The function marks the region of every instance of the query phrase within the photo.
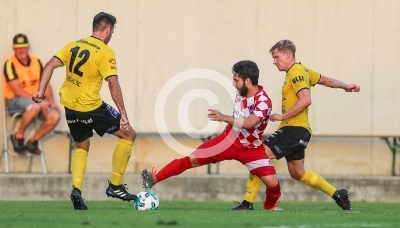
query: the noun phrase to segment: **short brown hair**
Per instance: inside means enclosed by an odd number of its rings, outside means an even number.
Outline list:
[[[279,51],[286,50],[290,51],[292,54],[294,58],[295,56],[296,48],[295,44],[291,41],[287,39],[283,40],[278,41],[274,46],[273,45],[269,51],[272,55],[272,53],[276,48]]]
[[[110,26],[113,27],[116,23],[116,17],[110,14],[103,12],[101,12],[94,16],[92,27],[94,32],[95,31],[99,30],[102,31],[107,28],[106,27]]]

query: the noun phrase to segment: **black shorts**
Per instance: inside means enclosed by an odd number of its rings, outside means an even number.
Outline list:
[[[76,142],[81,142],[93,136],[93,130],[95,130],[98,135],[102,136],[106,133],[112,134],[120,129],[120,120],[121,118],[120,113],[111,106],[103,102],[101,106],[94,110],[87,112],[82,112],[69,109],[65,107],[65,114],[68,126],[70,130],[71,135]]]
[[[278,160],[285,157],[287,161],[298,160],[304,159],[305,155],[305,150],[309,142],[311,135],[309,131],[305,128],[301,127],[288,126],[280,129],[275,132],[270,136],[264,140],[264,144],[268,146],[275,155]]]

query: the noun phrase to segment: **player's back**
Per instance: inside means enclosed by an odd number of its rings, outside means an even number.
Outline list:
[[[101,97],[99,92],[101,88],[103,80],[110,76],[117,75],[116,61],[114,51],[110,48],[100,39],[91,36],[69,43],[54,56],[63,62],[66,67],[66,78],[60,90],[61,103],[69,109],[80,111],[90,111],[99,107],[102,103]]]

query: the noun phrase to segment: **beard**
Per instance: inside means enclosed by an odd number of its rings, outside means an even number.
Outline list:
[[[244,83],[242,86],[243,87],[238,88],[239,93],[242,97],[246,97],[248,93],[248,89]]]
[[[105,38],[104,43],[107,44],[108,44],[111,39],[112,35],[112,33],[111,33]]]

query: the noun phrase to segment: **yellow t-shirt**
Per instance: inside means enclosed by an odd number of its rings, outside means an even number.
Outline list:
[[[303,89],[307,89],[311,90],[311,86],[316,85],[319,81],[321,77],[320,73],[314,71],[308,68],[300,63],[295,63],[289,69],[286,74],[286,77],[282,89],[282,114],[286,113],[286,111],[291,109],[295,104],[298,100],[297,93]],[[308,118],[308,107],[304,110],[296,115],[282,121],[281,122],[278,128],[279,129],[286,126],[296,126],[303,127],[312,132],[310,124]]]
[[[60,89],[60,100],[61,104],[70,109],[83,112],[91,111],[97,108],[102,104],[102,100],[100,96],[100,90],[104,79],[106,79],[111,76],[117,76],[117,71],[115,54],[113,50],[107,46],[104,42],[97,38],[91,36],[69,43],[54,56],[62,62],[66,67],[66,78]]]

